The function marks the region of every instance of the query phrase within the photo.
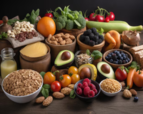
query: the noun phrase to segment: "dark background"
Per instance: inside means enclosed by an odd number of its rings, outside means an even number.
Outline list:
[[[40,8],[40,15],[43,16],[46,12],[46,11],[50,9],[54,10],[55,8],[59,6],[63,8],[64,6],[69,5],[72,10],[79,10],[84,11],[88,10],[88,15],[96,9],[98,5],[99,6],[102,7],[108,10],[108,11],[112,11],[115,13],[116,17],[115,19],[118,20],[122,20],[126,21],[131,25],[143,25],[143,0],[1,0],[0,7],[0,18],[1,18],[5,15],[6,15],[10,18],[15,17],[13,16],[19,15],[22,20],[26,14],[27,13],[31,13],[32,9],[35,9]]]

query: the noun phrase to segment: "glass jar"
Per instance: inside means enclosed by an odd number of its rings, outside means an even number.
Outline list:
[[[91,63],[92,65],[93,59],[90,55],[87,55],[85,50],[79,50],[81,51],[77,51],[75,54],[75,63],[76,67],[80,67],[82,64],[86,64]],[[78,56],[80,55],[82,54],[86,54],[80,57]]]
[[[1,55],[0,56],[2,57],[1,68],[1,76],[3,80],[5,77],[6,76],[10,73],[17,70],[17,64],[15,60],[14,59],[15,54],[12,48],[5,48],[1,50]]]

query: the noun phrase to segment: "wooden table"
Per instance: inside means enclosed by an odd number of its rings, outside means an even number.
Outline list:
[[[35,102],[34,100],[28,103],[24,104],[18,104],[11,101],[6,97],[0,87],[0,114],[143,114],[143,91],[138,91],[139,102],[133,102],[133,96],[132,98],[128,100],[123,98],[122,96],[122,92],[120,92],[117,96],[113,97],[108,97],[102,94],[102,93],[94,100],[90,103],[84,102],[77,98],[76,99],[72,99],[68,97],[65,98],[61,100],[58,100],[54,99],[54,100],[51,105],[50,105],[47,107],[42,107],[42,105],[41,104],[37,104],[33,103]],[[143,44],[143,40],[142,38],[141,44]],[[142,37],[143,35],[143,34],[141,35]]]

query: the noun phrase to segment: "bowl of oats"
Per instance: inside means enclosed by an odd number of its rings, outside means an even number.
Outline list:
[[[20,69],[22,70],[18,70],[11,73],[6,76],[3,80],[1,86],[3,91],[8,98],[13,101],[17,103],[26,103],[31,101],[38,96],[43,85],[43,79],[41,75],[37,72],[33,70],[27,69]]]
[[[112,79],[105,79],[101,81],[99,85],[100,85],[101,91],[107,96],[114,96],[118,94],[122,89],[122,87],[120,83],[121,82],[116,81],[118,80]]]

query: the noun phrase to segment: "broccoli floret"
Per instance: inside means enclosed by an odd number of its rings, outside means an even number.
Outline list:
[[[56,21],[56,24],[57,30],[61,30],[61,29],[65,28],[67,19],[65,16],[60,16],[56,19],[55,23]]]
[[[74,25],[74,21],[72,20],[67,20],[66,27],[67,30],[69,30],[73,29]]]
[[[80,13],[77,20],[79,22],[81,26],[76,28],[81,29],[85,27],[86,25],[86,21],[82,15]]]

